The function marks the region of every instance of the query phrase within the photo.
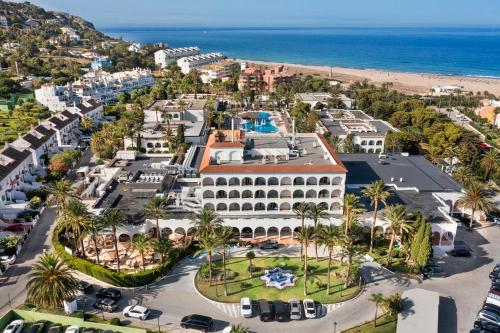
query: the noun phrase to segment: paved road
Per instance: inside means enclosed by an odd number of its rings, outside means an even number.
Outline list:
[[[0,313],[2,314],[10,309],[9,300],[10,298],[12,306],[20,305],[24,300],[26,295],[26,284],[31,267],[35,263],[38,256],[42,253],[44,248],[47,249],[51,248],[51,236],[53,228],[55,225],[55,208],[47,208],[44,212],[36,225],[33,229],[14,265],[10,266],[6,273],[0,279]]]

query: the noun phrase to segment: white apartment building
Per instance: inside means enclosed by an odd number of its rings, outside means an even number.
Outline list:
[[[175,48],[159,50],[154,53],[155,63],[158,67],[164,68],[171,64],[176,62],[179,58],[197,55],[200,53],[200,49],[197,47],[183,47],[181,48]]]
[[[68,105],[67,110],[71,112],[76,114],[82,118],[86,117],[92,119],[96,123],[101,121],[104,117],[104,109],[103,104],[96,101],[92,99],[90,99],[78,104]]]
[[[181,120],[193,122],[205,122],[205,108],[207,101],[206,99],[176,99],[174,100],[157,100],[148,105],[145,109],[145,117],[144,122],[149,123],[166,122],[167,118],[172,121],[176,121]]]
[[[217,79],[223,81],[227,79],[231,76],[233,72],[241,68],[239,63],[234,61],[224,60],[219,62],[213,63],[199,68],[201,79],[205,84],[211,83],[212,81]]]
[[[0,197],[3,204],[4,204],[15,199],[15,190],[23,181],[25,176],[29,174],[33,165],[32,155],[29,151],[12,147],[6,144],[6,148],[0,151]]]
[[[200,166],[202,206],[213,209],[223,218],[226,224],[236,229],[242,238],[273,237],[291,237],[301,224],[292,209],[302,202],[323,205],[331,218],[330,222],[339,224],[342,211],[342,200],[344,193],[347,170],[333,150],[319,134],[264,135],[260,134],[245,136],[244,131],[220,131],[210,134]]]
[[[34,168],[40,168],[45,166],[43,159],[41,158],[45,153],[49,154],[54,152],[57,148],[57,137],[55,131],[42,125],[40,125],[17,139],[9,145],[19,150],[25,151],[31,153],[31,163]]]
[[[182,73],[187,74],[193,69],[197,69],[200,67],[217,62],[224,60],[226,57],[220,53],[207,53],[209,54],[204,54],[185,57],[181,58],[177,60],[177,64],[181,69]]]
[[[128,47],[128,51],[137,53],[140,52],[142,47],[140,43],[133,43]]]
[[[47,120],[43,125],[53,130],[56,132],[57,146],[61,148],[63,147],[68,148],[68,145],[77,140],[77,133],[80,119],[78,115],[66,110],[57,114]]]
[[[57,86],[51,83],[45,83],[40,88],[35,90],[35,97],[37,102],[49,108],[50,111],[56,112],[60,112],[66,109],[68,104],[81,103],[82,99],[72,90],[70,85],[62,86]]]
[[[314,92],[312,93],[297,93],[295,96],[295,100],[302,103],[309,104],[313,108],[319,103],[326,106],[328,102],[328,100],[334,96],[330,93],[326,92]],[[345,106],[346,109],[352,109],[355,104],[355,100],[350,98],[343,94],[339,94],[337,97],[340,99]]]

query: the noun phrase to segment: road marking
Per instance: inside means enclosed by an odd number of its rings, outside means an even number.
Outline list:
[[[233,318],[238,318],[239,316],[239,303],[224,303],[212,301],[210,301],[210,303],[216,306],[219,310],[223,312],[227,315]]]

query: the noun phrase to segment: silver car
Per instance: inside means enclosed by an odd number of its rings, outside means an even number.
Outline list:
[[[293,320],[301,320],[302,318],[302,310],[301,306],[300,301],[293,299],[291,300],[289,300],[290,310],[290,319]]]

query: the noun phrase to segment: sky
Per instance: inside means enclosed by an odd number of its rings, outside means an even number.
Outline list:
[[[65,11],[82,17],[94,23],[97,28],[125,26],[136,27],[157,26],[174,27],[374,27],[468,27],[472,26],[489,27],[500,27],[500,1],[495,0],[325,0],[32,0],[31,2],[47,9]]]

